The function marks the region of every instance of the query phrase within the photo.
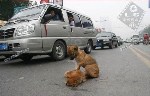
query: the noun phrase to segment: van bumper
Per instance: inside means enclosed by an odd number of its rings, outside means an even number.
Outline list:
[[[38,53],[42,53],[42,41],[40,37],[36,37],[34,38],[30,38],[20,39],[10,40],[4,41],[0,41],[0,45],[1,43],[0,48],[1,46],[0,51],[0,55],[4,55],[13,54],[21,53],[22,51],[23,55],[25,53],[31,53],[35,54]],[[3,45],[6,44],[6,45],[4,48]]]

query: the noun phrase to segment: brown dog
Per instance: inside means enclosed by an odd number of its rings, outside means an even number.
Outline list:
[[[93,57],[87,54],[82,50],[79,49],[77,45],[69,45],[67,48],[67,52],[71,60],[75,59],[77,63],[77,68],[75,69],[79,70],[81,66],[84,68],[85,68],[86,76],[91,78],[95,78],[99,77],[99,68],[95,60],[96,59],[91,58]]]
[[[81,83],[85,81],[86,81],[85,75],[82,71],[78,70],[73,70],[65,72],[66,84],[67,86],[76,87]]]

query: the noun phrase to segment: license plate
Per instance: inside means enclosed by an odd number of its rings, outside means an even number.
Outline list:
[[[3,51],[8,50],[8,44],[6,43],[0,43],[0,51]]]

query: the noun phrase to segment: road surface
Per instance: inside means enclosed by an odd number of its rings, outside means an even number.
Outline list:
[[[100,49],[92,50],[91,54],[96,60],[97,61],[101,71],[101,74],[99,78],[92,79],[88,80],[84,83],[74,88],[65,86],[64,72],[68,70],[71,70],[75,68],[75,61],[72,61],[67,58],[65,60],[59,61],[53,61],[50,57],[46,56],[40,56],[34,57],[32,61],[27,64],[20,60],[21,59],[12,60],[8,62],[3,62],[3,57],[0,58],[0,96],[149,96],[150,94],[150,45],[142,45],[144,44],[137,45],[133,45],[125,44],[117,48],[111,49],[106,48],[102,50]]]

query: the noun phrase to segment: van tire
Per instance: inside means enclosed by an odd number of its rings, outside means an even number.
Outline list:
[[[27,62],[31,61],[31,60],[33,56],[32,55],[24,54],[25,55],[21,55],[20,58],[21,59],[25,62]]]
[[[85,53],[90,54],[92,49],[92,42],[90,41],[89,40],[85,49],[84,48]]]
[[[66,55],[66,48],[65,44],[61,41],[59,41],[61,40],[57,41],[53,44],[55,45],[53,46],[51,55],[54,60],[59,61],[64,59]]]

